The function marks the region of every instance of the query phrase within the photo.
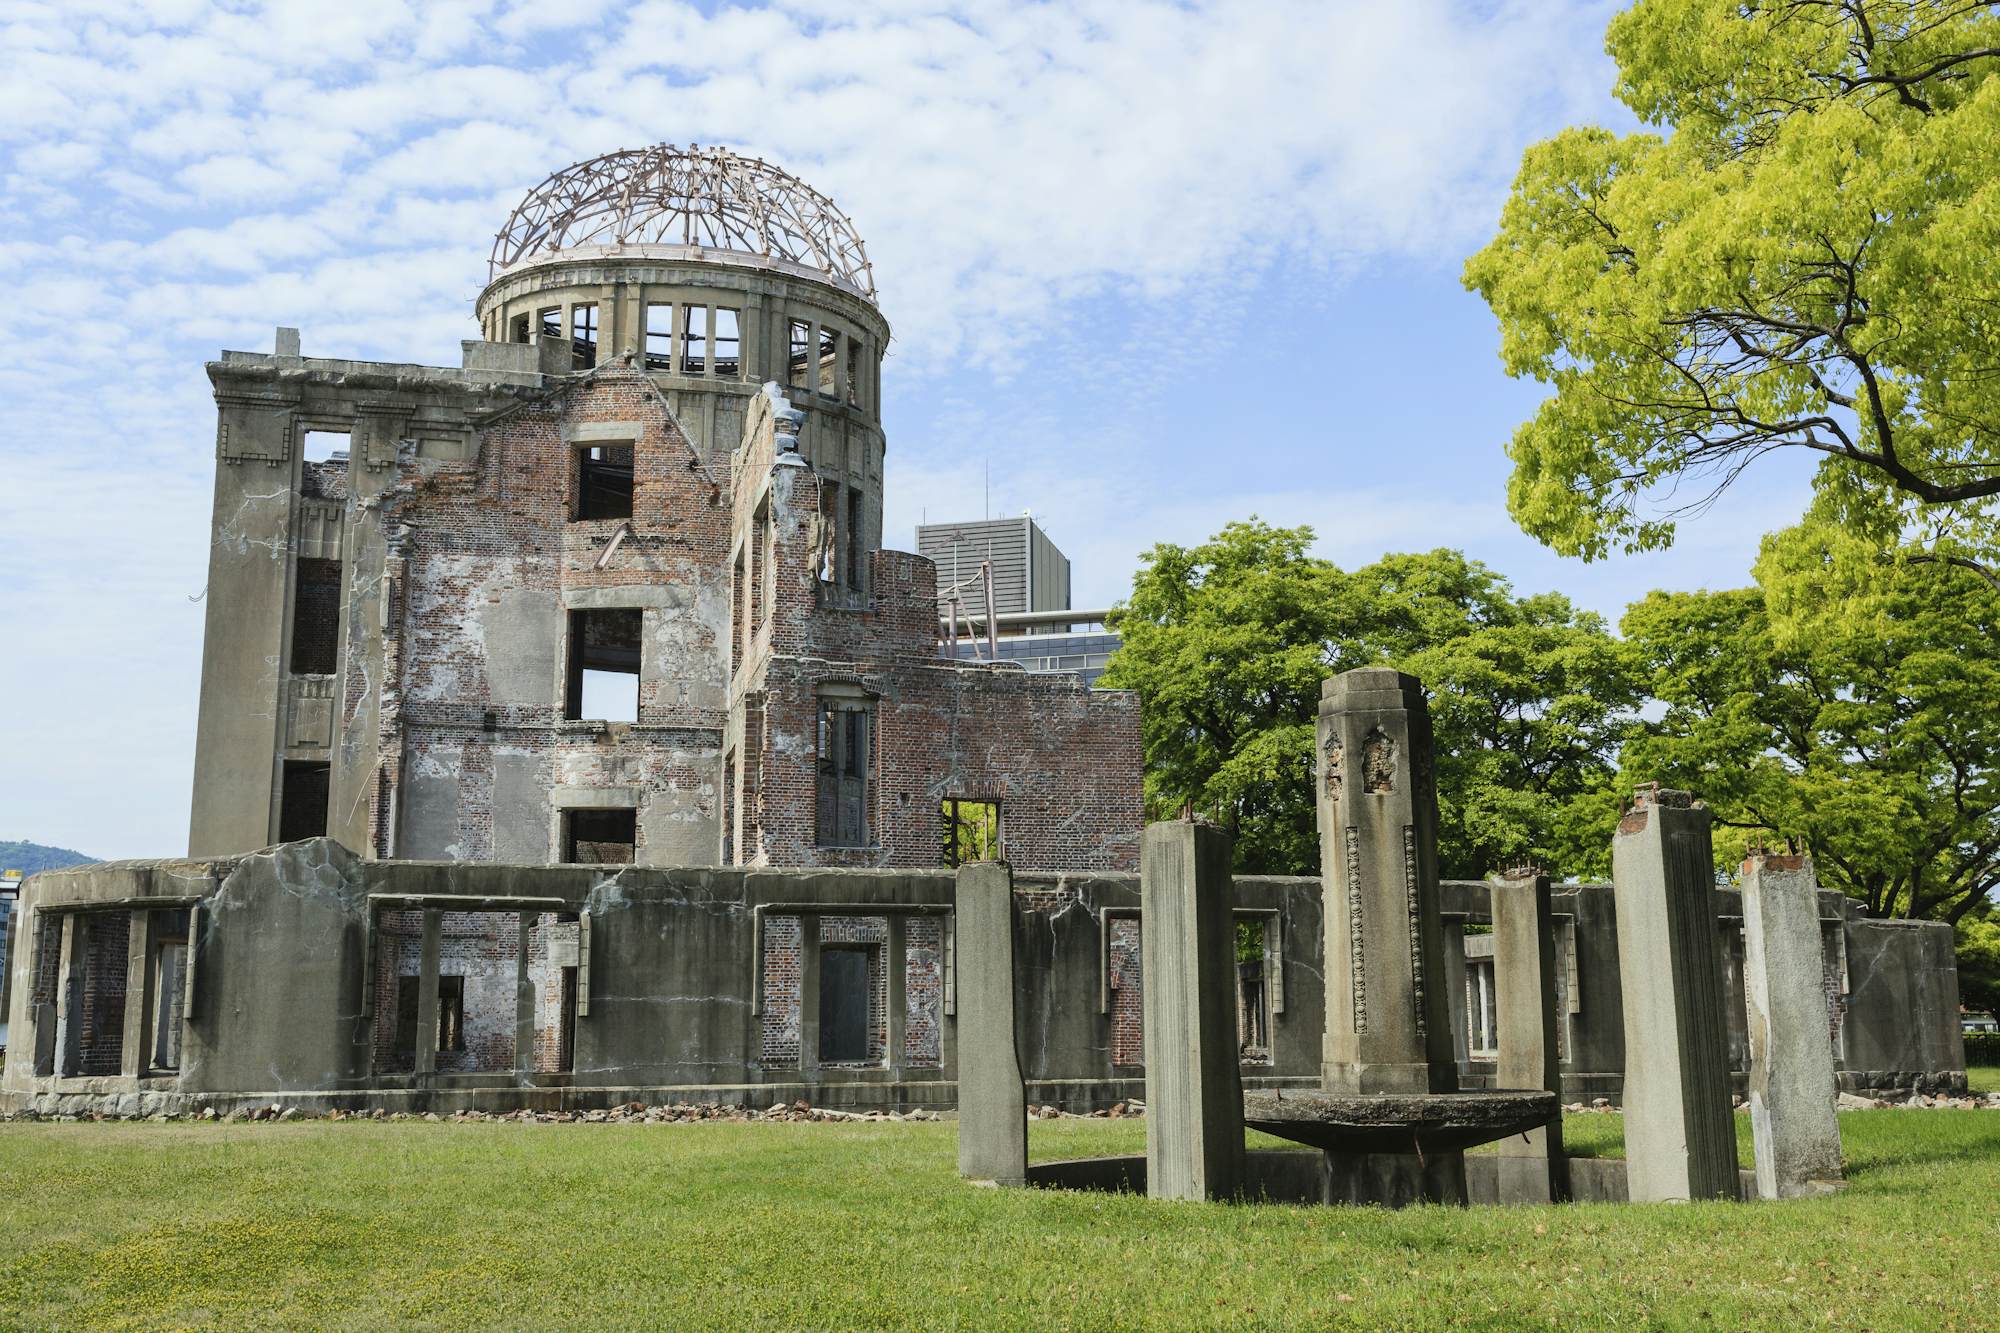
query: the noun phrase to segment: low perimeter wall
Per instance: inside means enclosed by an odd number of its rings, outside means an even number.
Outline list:
[[[952,872],[549,866],[364,860],[321,838],[227,859],[106,863],[33,876],[9,929],[3,996],[10,1043],[0,1081],[0,1109],[129,1114],[284,1102],[309,1110],[595,1109],[632,1101],[936,1108],[956,1102]],[[1017,875],[1018,1040],[1031,1101],[1086,1111],[1143,1095],[1138,886],[1136,875]],[[1858,1054],[1868,1085],[1962,1086],[1948,931],[1832,916],[1840,970],[1829,1003],[1843,1062]],[[1239,877],[1239,1007],[1246,1087],[1316,1085],[1323,1027],[1323,927],[1316,879]],[[1610,891],[1566,887],[1566,1086],[1571,1096],[1616,1094],[1623,1057]],[[1468,1083],[1479,1082],[1479,935],[1455,929],[1467,952],[1454,1014]],[[1447,884],[1446,903],[1461,927],[1483,919],[1484,885]],[[1718,898],[1719,929],[1728,930],[1730,894]],[[1739,974],[1731,1023],[1742,1027]]]

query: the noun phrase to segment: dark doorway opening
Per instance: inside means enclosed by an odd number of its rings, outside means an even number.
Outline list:
[[[636,809],[579,809],[567,811],[564,817],[564,864],[633,864],[636,858]]]
[[[820,1061],[831,1064],[866,1062],[869,1057],[871,947],[824,946],[820,955]]]
[[[280,806],[279,842],[291,842],[327,835],[330,792],[330,764],[323,761],[285,761]]]

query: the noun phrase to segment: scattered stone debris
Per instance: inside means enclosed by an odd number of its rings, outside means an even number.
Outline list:
[[[324,1120],[418,1121],[432,1123],[509,1122],[607,1124],[720,1122],[909,1123],[955,1119],[955,1111],[920,1108],[902,1112],[877,1110],[855,1111],[815,1106],[802,1099],[761,1108],[735,1103],[679,1103],[651,1105],[636,1100],[603,1109],[493,1112],[475,1110],[439,1111],[391,1111],[380,1108],[318,1111],[286,1104],[240,1105],[224,1112],[212,1105],[197,1110],[152,1108],[146,1113],[125,1114],[99,1109],[77,1114],[50,1114],[28,1109],[0,1113],[0,1120],[60,1122],[122,1120],[229,1122]],[[1134,1098],[1086,1113],[1065,1112],[1050,1104],[1030,1108],[1031,1117],[1042,1119],[1119,1119],[1143,1116],[1145,1103]]]

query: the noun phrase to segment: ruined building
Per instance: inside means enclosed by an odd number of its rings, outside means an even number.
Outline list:
[[[956,862],[1012,860],[1022,1065],[1035,1100],[1090,1107],[1141,1093],[1145,1071],[1139,716],[1132,695],[1086,689],[1073,671],[943,656],[934,563],[882,548],[882,355],[890,337],[858,237],[829,201],[760,161],[665,148],[613,155],[560,172],[529,196],[501,231],[461,368],[307,358],[288,329],[273,354],[229,352],[209,367],[220,412],[207,628],[189,858],[84,866],[30,877],[7,933],[0,1011],[9,1025],[0,1108],[127,1111],[212,1105],[587,1107],[641,1099],[949,1107],[958,1093]],[[1855,1087],[1964,1085],[1948,926],[1866,920],[1829,894],[1822,910],[1828,1006],[1844,1081]],[[1242,1082],[1251,1087],[1319,1085],[1330,973],[1316,878],[1236,878]],[[1602,886],[1565,886],[1552,909],[1564,1007],[1558,1041],[1567,1091],[1618,1096],[1625,1064],[1613,895]],[[1492,918],[1487,885],[1442,886],[1444,985],[1461,1079],[1492,1080],[1493,958],[1476,927]],[[1741,1032],[1740,905],[1717,892],[1714,908]]]
[[[913,867],[995,850],[1038,870],[1131,868],[1140,820],[1138,705],[1130,695],[1083,690],[1073,677],[943,661],[937,647],[935,566],[882,546],[882,361],[890,336],[859,235],[831,201],[778,169],[719,150],[659,148],[611,154],[558,172],[528,195],[499,233],[461,368],[306,358],[294,331],[280,330],[274,354],[227,352],[209,367],[219,411],[212,554],[189,852],[210,857],[325,833],[366,857],[468,861]]]

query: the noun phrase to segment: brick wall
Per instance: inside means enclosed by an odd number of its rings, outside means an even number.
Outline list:
[[[130,926],[130,912],[91,912],[80,915],[78,926],[84,937],[79,941],[83,950],[79,1024],[76,1040],[76,1074],[83,1076],[111,1076],[120,1073],[127,997]]]
[[[935,1069],[942,1065],[943,983],[943,921],[939,917],[919,916],[908,919],[905,928],[906,958],[904,1060],[912,1068]]]
[[[761,1063],[768,1067],[798,1067],[800,1057],[802,921],[798,916],[767,916],[763,923]]]
[[[1115,1066],[1144,1066],[1143,1028],[1143,976],[1141,960],[1140,920],[1132,917],[1117,917],[1110,921],[1109,953],[1112,1019],[1112,1061]]]

